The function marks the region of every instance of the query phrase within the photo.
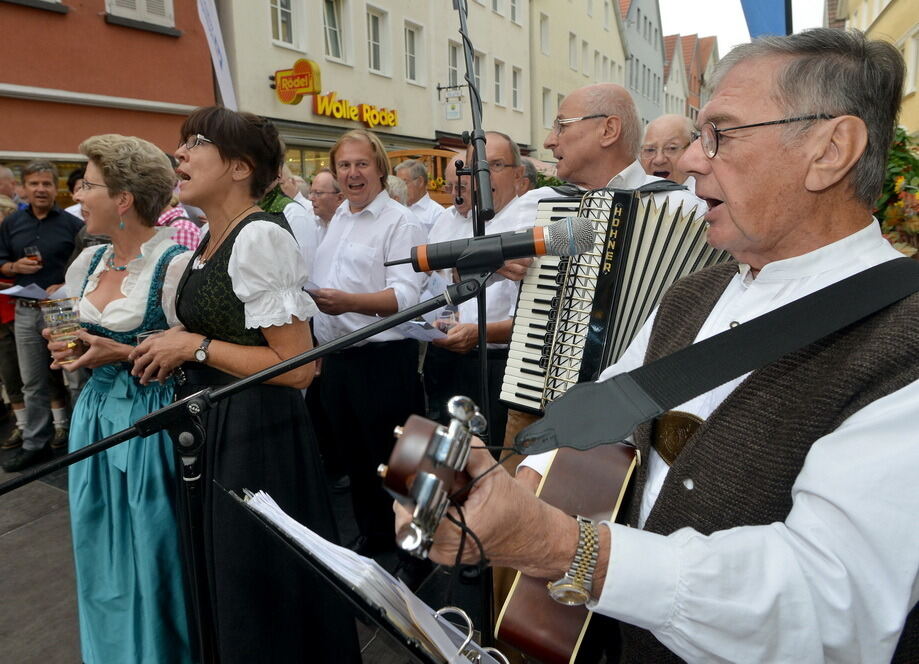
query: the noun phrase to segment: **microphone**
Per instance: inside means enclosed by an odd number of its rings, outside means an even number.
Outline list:
[[[545,255],[568,256],[580,254],[592,247],[595,240],[595,232],[592,220],[580,217],[567,217],[546,226],[539,226],[522,230],[416,246],[411,249],[411,257],[383,263],[387,266],[410,263],[417,273],[456,267],[469,270],[497,270],[505,260]]]

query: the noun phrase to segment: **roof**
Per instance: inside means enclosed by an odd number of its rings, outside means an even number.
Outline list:
[[[715,51],[717,44],[717,37],[712,36],[699,39],[699,57],[700,69],[704,71],[713,55],[717,58]]]
[[[669,80],[670,71],[674,55],[675,49],[680,39],[679,33],[674,35],[668,35],[664,37],[664,74],[663,79],[665,82]]]
[[[620,12],[621,16],[623,20],[627,19],[631,3],[631,0],[619,0]]]

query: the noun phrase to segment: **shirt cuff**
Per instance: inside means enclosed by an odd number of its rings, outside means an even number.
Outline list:
[[[645,629],[658,630],[668,625],[673,614],[680,575],[677,543],[673,539],[657,534],[605,521],[601,523],[611,530],[611,549],[608,567],[603,588],[598,600],[589,602],[587,607],[599,613]]]

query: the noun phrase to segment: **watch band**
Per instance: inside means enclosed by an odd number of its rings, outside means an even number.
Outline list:
[[[208,348],[211,342],[211,338],[205,337],[201,342],[198,348],[194,353],[196,361],[202,363],[206,363],[209,357]]]
[[[576,553],[569,569],[561,579],[548,584],[549,594],[555,600],[567,605],[582,605],[589,600],[593,582],[593,578],[599,554],[599,528],[593,521],[579,515],[575,517],[579,525],[579,538]]]

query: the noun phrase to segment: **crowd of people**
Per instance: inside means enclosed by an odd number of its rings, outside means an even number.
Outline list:
[[[305,181],[283,164],[284,147],[272,122],[254,115],[209,106],[187,117],[172,155],[139,138],[109,134],[87,138],[79,148],[88,164],[67,179],[75,205],[58,208],[58,172],[48,161],[0,171],[0,277],[17,286],[37,285],[52,298],[77,298],[82,330],[70,341],[50,340],[37,299],[22,297],[0,311],[0,377],[16,426],[2,448],[12,450],[2,468],[15,472],[49,459],[55,448],[78,449],[181,397],[243,377],[346,335],[440,292],[457,276],[450,270],[419,274],[401,260],[417,245],[473,236],[471,179],[457,170],[472,154],[458,154],[443,171],[452,206],[445,209],[428,195],[429,172],[419,159],[391,165],[379,136],[363,129],[344,132],[329,151],[329,166]],[[609,648],[622,650],[626,660],[877,661],[919,657],[915,616],[919,560],[910,477],[918,459],[908,431],[919,381],[915,334],[895,349],[871,340],[876,326],[904,326],[915,320],[915,296],[800,359],[794,370],[766,367],[679,407],[705,423],[678,457],[664,462],[646,428],[633,436],[644,460],[627,514],[631,527],[573,518],[533,497],[550,461],[529,457],[516,473],[489,472],[470,494],[465,517],[491,561],[549,581],[572,578],[590,532],[599,544],[584,590],[591,608],[622,623],[604,623]],[[328,496],[330,485],[349,486],[358,537],[347,545],[366,556],[394,552],[397,516],[376,472],[393,448],[393,429],[415,413],[446,422],[445,402],[456,393],[490,404],[489,439],[498,445],[534,418],[508,409],[498,399],[525,261],[509,261],[488,284],[485,329],[488,383],[480,386],[478,309],[474,300],[439,312],[444,335],[424,347],[396,330],[386,331],[222,401],[204,414],[200,493],[183,491],[169,435],[133,439],[70,467],[69,489],[83,662],[195,662],[203,655],[220,662],[360,661],[353,621],[342,600],[245,515],[222,490],[265,489],[292,516],[333,542],[340,539]],[[694,125],[683,116],[660,116],[642,130],[631,95],[615,83],[585,86],[565,96],[546,140],[564,187],[537,187],[536,166],[506,134],[488,130],[485,151],[495,215],[484,224],[487,235],[531,227],[540,199],[605,187],[632,189],[666,178],[684,187],[653,195],[707,214],[710,243],[736,259],[681,282],[668,294],[622,357],[600,377],[609,378],[896,256],[870,217],[899,103],[903,65],[897,51],[854,33],[820,30],[738,46],[719,66],[713,97]],[[789,454],[775,474],[786,480],[738,504],[751,477],[759,477],[763,442]],[[454,526],[443,525],[431,558],[452,565],[460,539]],[[490,469],[494,457],[475,449],[469,465],[473,475]],[[708,449],[734,458],[721,471]],[[815,376],[819,368],[852,368]]]

